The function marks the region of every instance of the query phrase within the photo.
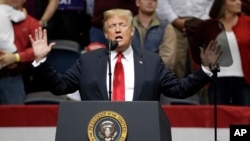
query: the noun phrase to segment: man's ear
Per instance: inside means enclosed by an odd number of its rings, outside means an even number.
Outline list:
[[[133,25],[131,28],[131,38],[134,34],[135,28]]]
[[[104,33],[106,39],[108,39],[107,36],[107,35],[108,34]]]
[[[106,39],[108,39],[108,37],[105,29],[103,29],[103,33],[104,33]]]

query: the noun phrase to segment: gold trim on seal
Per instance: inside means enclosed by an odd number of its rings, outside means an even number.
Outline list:
[[[121,132],[115,132],[113,137],[108,137],[108,139],[103,139],[106,141],[125,141],[127,136],[127,126],[126,122],[123,117],[119,114],[113,111],[102,111],[93,116],[93,117],[90,121],[88,125],[88,130],[87,128],[88,136],[89,140],[92,141],[99,141],[99,140],[96,136],[97,129],[100,128],[100,124],[98,127],[97,125],[102,119],[104,122],[102,124],[110,123],[108,131],[109,130],[113,127],[111,127],[112,122],[109,120],[112,120],[116,122],[116,124],[118,124],[120,129],[117,129]],[[114,138],[115,136],[119,138],[115,139]],[[119,133],[120,133],[120,135],[116,135]]]

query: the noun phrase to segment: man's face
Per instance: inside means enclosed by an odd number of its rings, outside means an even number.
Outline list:
[[[104,31],[105,37],[109,40],[117,40],[118,42],[118,46],[116,50],[116,51],[121,52],[127,49],[129,46],[131,42],[133,34],[134,34],[134,30],[131,24],[128,19],[124,16],[112,16],[112,17],[108,19],[105,23],[105,27]]]
[[[157,6],[157,0],[136,0],[136,4],[139,9],[139,11],[143,12],[142,13],[148,14],[152,15],[150,14],[154,14]]]
[[[7,3],[13,7],[13,8],[18,9],[22,9],[23,7],[23,5],[26,0],[7,0]]]

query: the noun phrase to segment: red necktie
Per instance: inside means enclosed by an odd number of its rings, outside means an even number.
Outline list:
[[[124,101],[125,99],[125,91],[124,76],[124,72],[123,65],[121,61],[121,60],[123,56],[123,54],[122,53],[118,53],[117,56],[117,60],[115,66],[114,72],[113,87],[113,101]]]

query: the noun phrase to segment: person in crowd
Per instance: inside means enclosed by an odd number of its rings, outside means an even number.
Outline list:
[[[212,40],[218,40],[224,48],[229,48],[230,52],[226,58],[222,57],[227,60],[220,60],[223,61],[230,60],[232,57],[232,62],[228,64],[221,63],[220,70],[218,73],[218,78],[216,79],[216,83],[211,83],[209,90],[209,103],[214,105],[215,95],[217,104],[250,106],[250,71],[249,64],[250,60],[249,56],[250,50],[249,48],[250,44],[250,32],[245,32],[250,30],[250,17],[242,14],[241,5],[242,4],[241,0],[215,0],[213,4],[209,14],[211,19],[207,20],[201,24],[197,31],[197,35],[193,39],[192,46],[197,47],[206,44]],[[225,34],[226,39],[218,38],[221,33]]]
[[[39,20],[40,26],[45,27],[46,27],[49,21],[53,16],[58,7],[59,0],[27,0],[24,6],[27,10],[30,15],[38,20]]]
[[[174,71],[179,78],[181,78],[188,74],[193,71],[192,70],[192,61],[189,55],[188,50],[189,46],[184,27],[184,24],[186,20],[193,17],[201,19],[207,19],[209,18],[208,14],[213,1],[214,0],[177,0],[158,0],[158,5],[156,11],[157,14],[160,19],[163,20],[167,21],[173,25],[175,29],[177,36],[177,45],[176,62],[174,67]]]
[[[20,22],[24,20],[26,16],[27,13],[25,9],[19,10],[14,9],[14,8],[7,4],[6,0],[0,0],[0,15],[1,19],[0,34],[0,49],[1,51],[12,52],[16,52],[16,47],[14,43],[14,32],[12,22]]]
[[[34,30],[40,27],[40,26],[39,22],[35,19],[28,15],[27,15],[24,21],[18,23],[14,23],[13,27],[14,29],[14,42],[17,48],[17,52],[16,53],[0,51],[0,63],[1,67],[0,74],[0,104],[22,104],[24,103],[25,95],[24,83],[22,77],[22,72],[27,69],[28,69],[34,59],[34,56],[32,47],[29,39],[29,35],[34,35]],[[7,0],[7,3],[13,7],[18,10],[22,10],[25,0]]]
[[[66,1],[60,0],[59,3],[58,7],[52,18],[53,28],[47,28],[48,34],[49,39],[54,40],[69,40],[74,41],[79,43],[82,49],[89,44],[89,38],[90,18],[86,13],[85,0],[76,0]]]
[[[167,23],[167,22],[160,21],[156,16],[155,12],[157,5],[157,0],[136,0],[136,4],[138,7],[138,13],[135,17],[134,15],[133,24],[135,28],[135,31],[132,42],[132,46],[143,48],[143,49],[154,52],[158,54],[159,53],[169,70],[173,71],[173,67],[175,63],[176,47],[176,34],[174,30],[172,25]]]
[[[103,12],[110,9],[116,8],[120,8],[127,9],[131,10],[134,15],[137,14],[137,10],[138,12],[135,2],[135,0],[116,0],[111,2],[107,2],[102,0],[86,0],[87,12],[88,13],[91,15],[91,25],[89,33],[89,37],[90,43],[94,42],[98,42],[103,44],[106,45],[108,44],[106,39],[103,33],[102,25],[103,17]]]
[[[202,19],[204,20],[209,18],[208,14],[213,1],[214,0],[158,0],[158,5],[156,11],[156,12],[158,16],[161,20],[165,20],[173,25],[177,36],[176,55],[174,68],[173,72],[178,76],[176,77],[182,78],[191,73],[196,69],[196,65],[191,58],[191,56],[189,50],[189,45],[188,41],[184,27],[184,24],[187,19],[195,17],[196,18]],[[206,86],[200,90],[197,94],[191,97],[186,99],[180,100],[169,98],[164,99],[165,103],[171,103],[176,101],[177,103],[190,104],[202,104],[207,103],[207,90]]]
[[[166,96],[178,98],[184,98],[192,95],[210,81],[210,77],[212,74],[207,64],[216,64],[221,52],[218,46],[212,41],[205,49],[201,48],[202,67],[192,74],[183,79],[179,79],[167,68],[158,54],[141,49],[130,45],[134,34],[134,28],[132,24],[133,16],[131,10],[121,9],[112,9],[104,12],[104,20],[103,27],[105,36],[107,40],[115,40],[119,43],[115,50],[108,52],[108,49],[104,48],[97,49],[93,51],[84,53],[78,61],[67,71],[63,74],[57,73],[49,64],[46,60],[46,57],[55,43],[47,44],[47,40],[46,29],[43,30],[40,28],[35,31],[35,38],[29,36],[32,44],[35,57],[35,59],[33,63],[35,74],[42,76],[46,81],[52,93],[56,95],[62,95],[79,90],[81,96],[81,100],[102,100],[123,101],[159,101],[160,97],[162,93]],[[112,75],[110,80],[109,73],[109,67],[113,75]],[[107,64],[110,56],[111,67]]]
[[[58,25],[55,23],[57,23],[57,19],[55,18],[55,14],[56,14],[59,3],[59,0],[26,0],[24,7],[26,8],[28,13],[33,17],[39,21],[41,27],[46,28],[48,32],[48,38],[50,39],[55,36],[55,35],[57,31],[56,29]]]

